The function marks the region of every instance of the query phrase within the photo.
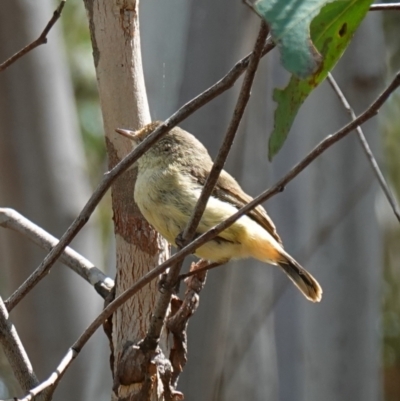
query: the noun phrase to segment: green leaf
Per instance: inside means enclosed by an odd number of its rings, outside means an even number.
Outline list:
[[[310,24],[313,19],[320,11],[323,6],[333,0],[245,0],[268,24],[270,29],[270,33],[273,39],[280,51],[282,64],[287,70],[300,78],[306,78],[317,71],[321,64],[322,58],[314,46],[310,38]]]
[[[366,15],[373,0],[343,0],[330,3],[323,7],[320,13],[312,22],[310,26],[311,38],[317,49],[323,57],[323,62],[319,70],[309,78],[303,79],[292,76],[288,85],[283,89],[274,89],[273,99],[277,102],[277,107],[275,111],[274,128],[269,140],[269,159],[271,160],[281,148],[288,134],[298,110],[304,101],[315,87],[321,83],[332,69],[340,58],[353,37],[354,33]]]

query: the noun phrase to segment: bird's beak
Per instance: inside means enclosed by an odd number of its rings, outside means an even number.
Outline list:
[[[135,142],[139,142],[138,141],[137,133],[133,131],[122,129],[116,128],[118,129],[115,129],[116,132],[130,139]]]

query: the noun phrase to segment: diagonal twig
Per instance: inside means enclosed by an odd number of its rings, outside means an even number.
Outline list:
[[[205,183],[195,208],[193,211],[188,224],[184,232],[183,237],[183,241],[189,241],[193,239],[198,225],[205,210],[209,198],[216,184],[220,174],[224,166],[235,137],[246,107],[250,98],[251,89],[254,79],[255,73],[262,55],[263,44],[268,34],[268,27],[265,22],[262,22],[259,32],[249,64],[231,121],[226,133],[224,140],[208,177]]]
[[[195,236],[196,230],[204,211],[209,198],[215,186],[224,165],[250,96],[251,88],[268,32],[268,28],[266,24],[262,22],[258,36],[250,60],[234,112],[224,140],[199,198],[183,234],[183,245],[187,245]],[[160,295],[145,338],[142,344],[143,347],[150,350],[154,350],[158,343],[170,302],[173,291],[177,283],[182,264],[182,260],[171,267],[166,279],[164,290]]]
[[[57,244],[58,240],[53,236],[14,210],[9,208],[0,208],[0,227],[8,228],[20,233],[48,252]],[[114,285],[114,281],[108,277],[88,260],[72,249],[67,247],[60,256],[60,261],[70,268],[92,285],[103,298],[107,297]]]
[[[400,85],[400,72],[398,72],[392,81],[369,107],[354,120],[343,127],[335,133],[327,137],[316,146],[280,180],[273,186],[262,193],[232,216],[200,236],[175,254],[166,261],[143,276],[131,287],[125,291],[112,301],[96,318],[69,349],[63,360],[65,363],[57,369],[58,374],[63,374],[93,334],[103,323],[110,316],[125,302],[143,287],[162,273],[170,266],[180,260],[194,251],[203,244],[216,236],[243,215],[247,213],[261,203],[282,191],[287,184],[292,180],[310,164],[314,160],[333,145],[351,132],[358,126],[375,116],[379,110],[389,97]],[[28,401],[33,398],[24,398],[23,401]]]
[[[60,17],[66,2],[66,0],[61,0],[60,4],[54,12],[52,17],[49,21],[44,29],[38,38],[22,49],[2,63],[0,65],[0,72],[4,71],[7,68],[12,64],[32,50],[41,45],[47,43],[47,36],[49,32]]]
[[[188,244],[194,238],[196,231],[198,225],[206,207],[208,200],[215,186],[224,165],[249,99],[251,89],[267,35],[268,35],[268,28],[266,24],[262,22],[246,73],[234,112],[222,145],[207,179],[200,196],[187,224],[182,236],[182,244],[179,244],[178,250],[183,246]],[[177,282],[182,265],[183,259],[171,266],[163,288],[163,292],[159,295],[154,312],[151,319],[148,331],[141,345],[142,350],[146,352],[153,352],[157,347],[165,321],[170,304],[172,295]],[[177,383],[178,376],[173,377],[173,385]]]
[[[52,266],[66,248],[86,223],[102,198],[115,180],[120,176],[144,153],[156,142],[171,129],[197,110],[233,86],[236,81],[243,73],[249,65],[250,54],[238,62],[234,66],[222,79],[199,95],[184,105],[161,125],[157,127],[151,135],[150,135],[112,169],[106,173],[104,177],[85,205],[80,213],[60,239],[58,243],[49,253],[38,267],[28,278],[5,302],[8,310],[11,311],[18,303],[50,270]],[[263,56],[275,47],[275,45],[270,38],[265,44],[262,53]]]
[[[400,211],[396,202],[395,198],[392,193],[375,159],[366,139],[360,126],[356,127],[357,136],[377,179],[398,221],[400,222]],[[328,81],[331,86],[346,110],[353,120],[357,117],[354,112],[346,98],[331,73],[328,73]]]

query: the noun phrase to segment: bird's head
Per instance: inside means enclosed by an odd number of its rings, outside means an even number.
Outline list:
[[[193,164],[210,160],[210,156],[204,146],[190,133],[178,127],[174,127],[166,134],[154,144],[151,147],[146,153],[139,158],[138,163],[140,169],[142,167],[147,168],[157,166],[161,166],[165,167],[173,164],[183,166],[193,166]],[[147,138],[162,122],[158,121],[153,121],[137,131],[131,131],[123,129],[116,129],[116,132],[130,139],[137,146]]]

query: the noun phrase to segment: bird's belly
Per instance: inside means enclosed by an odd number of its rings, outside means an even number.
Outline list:
[[[141,212],[148,222],[169,242],[174,245],[177,236],[184,230],[202,189],[187,185],[178,184],[162,180],[155,181],[154,176],[148,176],[142,175],[142,179],[137,181],[135,189],[135,200]],[[223,232],[215,239],[210,241],[198,248],[195,252],[197,256],[211,261],[222,262],[232,259],[251,257],[254,252],[252,244],[259,236],[261,240],[272,238],[263,228],[246,216],[243,216]],[[207,231],[235,213],[237,209],[233,206],[214,197],[210,197],[207,206],[197,230],[198,235]]]

